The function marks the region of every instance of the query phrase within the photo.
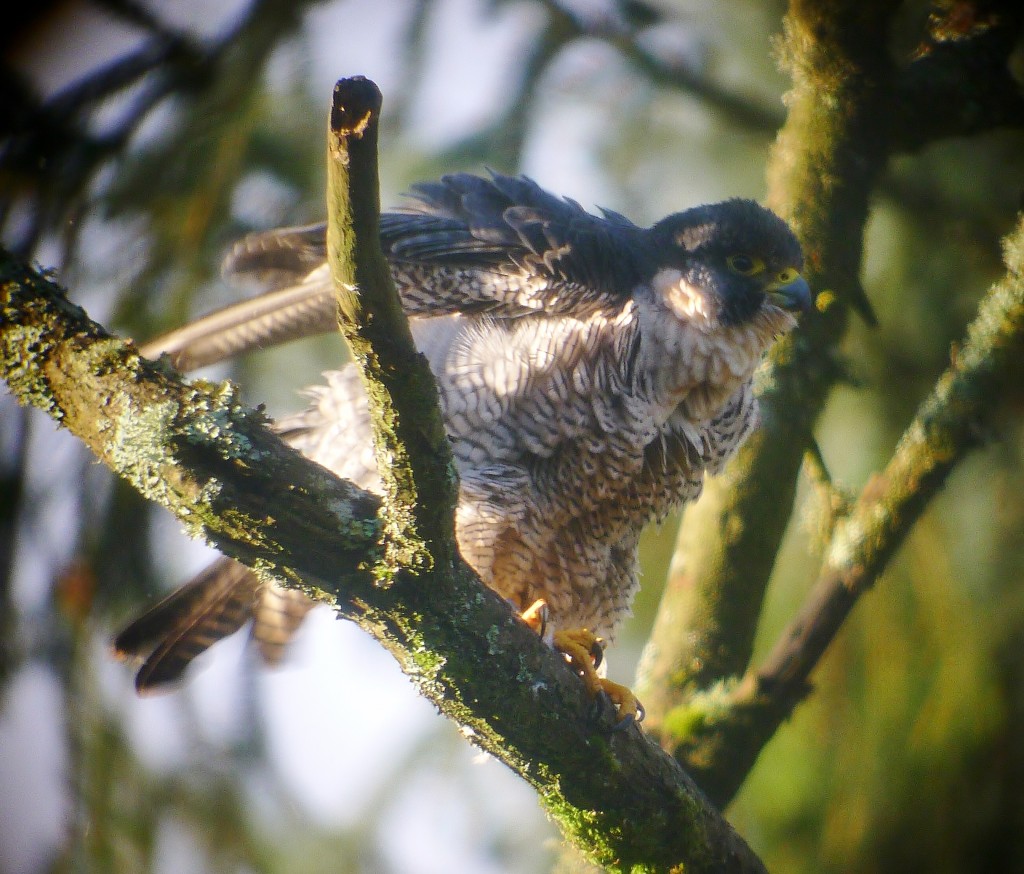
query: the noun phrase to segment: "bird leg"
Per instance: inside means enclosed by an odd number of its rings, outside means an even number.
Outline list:
[[[586,628],[560,630],[553,633],[551,645],[564,655],[576,674],[582,678],[589,694],[595,699],[602,694],[610,700],[620,718],[613,730],[619,730],[635,722],[642,722],[645,715],[644,708],[630,689],[598,675],[597,671],[603,660],[603,641]],[[538,599],[519,615],[525,623],[541,637],[545,637],[549,611],[545,599]]]

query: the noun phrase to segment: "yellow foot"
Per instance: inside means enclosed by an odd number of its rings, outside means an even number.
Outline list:
[[[595,698],[606,697],[614,706],[618,720],[612,730],[619,730],[642,721],[645,715],[644,708],[630,689],[598,675],[597,670],[603,658],[603,641],[587,629],[569,629],[554,632],[553,647],[565,655],[571,666],[582,679],[590,695]]]

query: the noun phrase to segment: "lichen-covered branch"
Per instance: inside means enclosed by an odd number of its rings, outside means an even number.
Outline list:
[[[380,248],[378,231],[380,218],[377,160],[377,133],[382,97],[375,84],[362,76],[339,81],[335,88],[328,135],[328,205],[327,254],[334,282],[341,328],[358,363],[369,400],[377,459],[385,494],[384,522],[392,575],[399,569],[450,568],[457,550],[453,522],[459,484],[439,407],[435,382],[424,357],[416,349],[387,262]]]
[[[415,574],[394,564],[404,553],[381,557],[390,531],[379,522],[380,502],[298,455],[264,427],[262,415],[241,408],[230,385],[183,384],[174,372],[140,358],[132,346],[107,335],[49,281],[0,252],[0,371],[19,400],[42,408],[85,441],[98,456],[148,496],[174,511],[193,533],[207,538],[227,554],[332,603],[387,647],[420,690],[474,742],[509,765],[536,789],[542,802],[567,836],[593,861],[615,871],[762,872],[762,864],[672,759],[636,728],[608,734],[592,718],[592,703],[572,670],[460,561],[416,563]],[[352,218],[371,214],[354,201],[376,191],[373,182],[350,187]],[[383,415],[384,427],[418,427],[402,417],[407,398]],[[446,458],[430,454],[407,451],[409,465],[440,464],[447,479]],[[427,499],[429,478],[412,470],[417,508]],[[380,291],[360,288],[357,306],[372,313]],[[343,275],[370,280],[357,263],[341,268]],[[378,367],[389,360],[370,340],[365,342]],[[358,260],[365,251],[354,240],[347,250]],[[387,407],[392,397],[384,391],[375,401]]]
[[[723,685],[676,709],[665,718],[679,747],[675,751],[692,765],[694,775],[712,798],[724,804],[734,795],[761,749],[808,691],[810,674],[861,595],[873,585],[953,468],[982,441],[999,406],[1002,388],[1024,372],[1024,215],[1005,242],[1006,276],[990,290],[950,363],[903,436],[885,470],[870,480],[849,513],[838,522],[828,545],[819,578],[804,605],[761,666],[731,689]]]
[[[685,514],[672,572],[641,668],[639,690],[653,731],[660,731],[665,714],[686,702],[691,694],[744,671],[749,662],[765,589],[792,510],[798,471],[815,421],[840,373],[833,351],[845,330],[849,309],[873,319],[858,277],[870,189],[885,163],[884,119],[891,72],[884,38],[893,9],[887,2],[793,3],[785,24],[784,62],[793,76],[788,118],[775,146],[769,171],[769,203],[793,225],[804,247],[809,279],[814,288],[830,290],[819,298],[820,312],[805,318],[799,329],[774,348],[771,372],[760,383],[763,424],[721,476],[706,485],[704,497]]]

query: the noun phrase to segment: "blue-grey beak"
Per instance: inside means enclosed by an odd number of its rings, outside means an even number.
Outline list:
[[[787,310],[805,313],[813,309],[813,298],[810,287],[801,274],[791,271],[795,273],[795,278],[786,277],[786,281],[782,282],[777,281],[766,286],[765,293],[776,305]]]

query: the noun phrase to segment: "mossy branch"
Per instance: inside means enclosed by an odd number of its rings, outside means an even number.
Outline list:
[[[722,475],[707,483],[703,497],[684,516],[670,578],[640,672],[638,691],[647,708],[651,730],[658,732],[665,714],[686,703],[691,694],[743,673],[749,663],[765,590],[793,507],[797,477],[816,420],[834,383],[842,376],[833,351],[844,333],[851,308],[873,319],[858,277],[870,189],[885,163],[881,123],[891,72],[880,33],[886,33],[891,3],[793,4],[785,24],[786,38],[780,49],[793,78],[788,119],[775,145],[769,170],[769,203],[793,225],[804,247],[808,277],[813,287],[832,291],[819,297],[819,310],[773,350],[772,368],[759,383],[763,423]]]
[[[692,700],[668,715],[665,722],[675,741],[677,754],[695,766],[692,772],[711,797],[724,804],[733,796],[761,749],[808,691],[810,675],[861,595],[873,585],[955,466],[984,439],[1000,406],[1001,393],[1024,370],[1024,216],[1004,244],[1007,273],[985,296],[963,342],[902,437],[886,469],[869,481],[851,510],[834,528],[818,579],[804,605],[761,666],[748,674],[732,689],[722,687]]]
[[[582,686],[563,661],[460,561],[418,563],[413,574],[382,559],[381,503],[289,449],[266,427],[262,415],[242,407],[230,385],[186,384],[170,369],[140,358],[132,345],[111,337],[67,301],[59,287],[0,251],[0,372],[21,402],[38,406],[85,441],[103,461],[226,553],[328,601],[385,645],[420,690],[475,743],[510,766],[534,787],[547,811],[588,858],[614,871],[762,872],[762,864],[672,759],[637,728],[604,733]],[[406,452],[410,465],[446,463],[445,458]],[[390,422],[400,421],[405,398],[384,416]],[[410,474],[420,490],[428,479],[416,468]],[[417,513],[440,512],[423,507],[427,493],[419,491]],[[362,198],[372,187],[351,186],[351,196]],[[360,307],[377,294],[360,287]],[[391,570],[386,580],[378,576],[382,567]],[[349,276],[363,276],[357,263]],[[358,259],[363,248],[348,249]]]
[[[382,97],[376,85],[361,76],[339,81],[335,87],[328,131],[327,252],[338,305],[339,324],[359,367],[369,400],[376,456],[385,494],[383,520],[388,533],[389,575],[400,569],[450,568],[456,553],[453,519],[458,493],[458,480],[439,407],[437,387],[424,356],[417,351],[379,239],[380,214],[377,157],[377,134]]]

